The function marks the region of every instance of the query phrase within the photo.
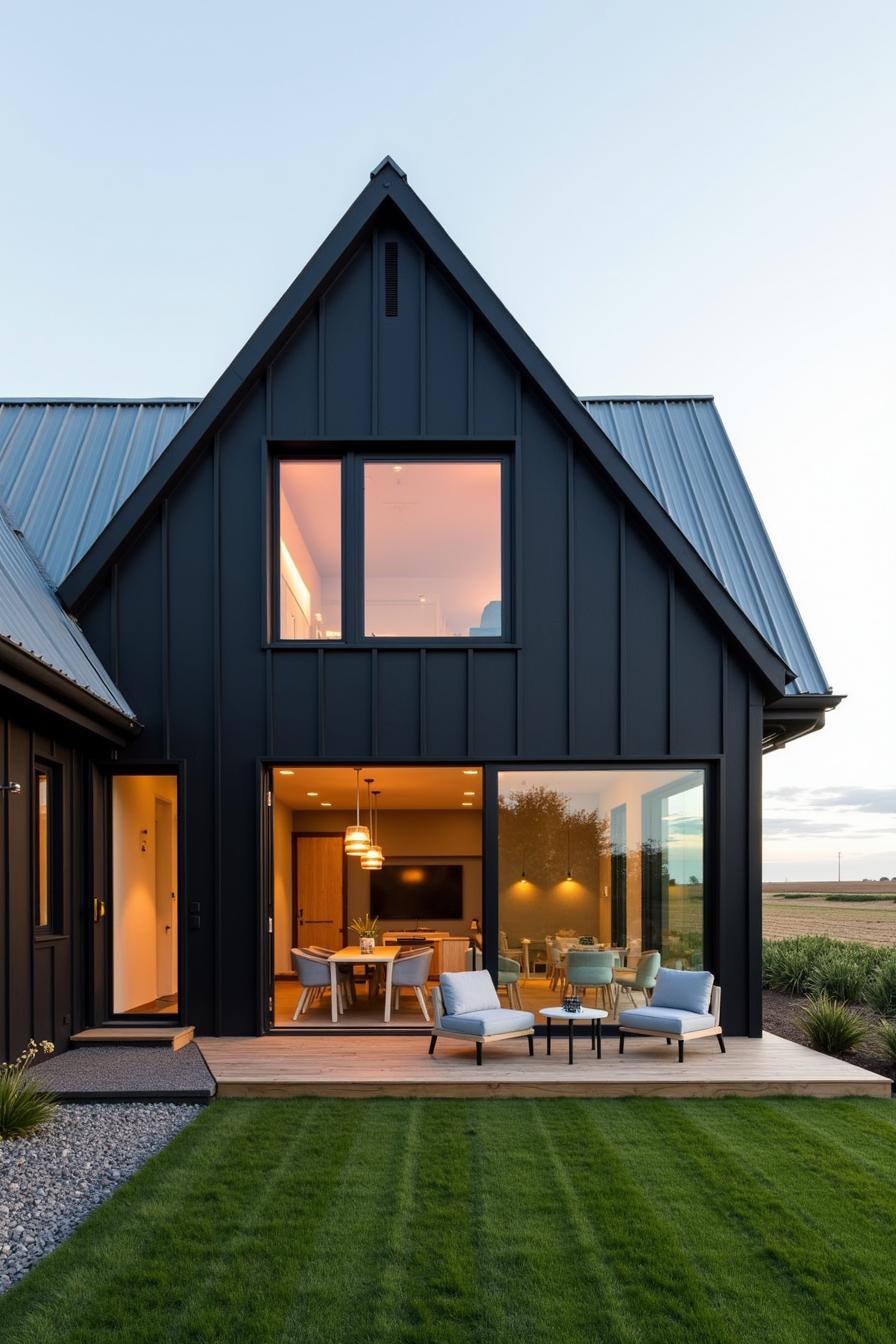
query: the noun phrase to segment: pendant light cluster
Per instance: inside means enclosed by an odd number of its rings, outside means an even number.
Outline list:
[[[347,826],[344,837],[344,851],[345,855],[360,858],[362,869],[376,871],[383,867],[384,859],[382,847],[377,843],[377,823],[376,800],[381,791],[375,789],[371,796],[371,786],[374,782],[373,777],[365,777],[368,795],[368,826],[360,822],[360,767],[356,767],[356,823]]]

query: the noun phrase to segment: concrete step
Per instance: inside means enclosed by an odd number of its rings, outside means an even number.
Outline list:
[[[87,1029],[72,1036],[70,1042],[72,1046],[121,1045],[146,1045],[150,1046],[169,1045],[174,1050],[179,1050],[194,1039],[194,1026],[152,1026],[132,1027],[115,1025],[111,1026]]]

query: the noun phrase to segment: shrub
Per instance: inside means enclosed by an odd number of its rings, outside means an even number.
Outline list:
[[[896,955],[891,953],[878,963],[877,968],[870,977],[865,989],[865,1001],[884,1018],[896,1018]]]
[[[831,902],[860,902],[864,903],[871,902],[887,901],[891,902],[896,901],[896,893],[888,893],[872,892],[870,893],[846,893],[826,895],[825,900]]]
[[[809,993],[816,996],[823,995],[842,1004],[862,1000],[869,982],[870,971],[869,958],[865,952],[833,948],[820,956],[809,973],[806,984]]]
[[[856,1011],[830,998],[825,994],[820,994],[810,1000],[808,1005],[800,1014],[802,1025],[813,1048],[831,1055],[841,1055],[853,1049],[864,1041],[869,1028]]]
[[[820,956],[831,947],[832,940],[818,936],[806,935],[777,941],[766,940],[763,946],[763,987],[782,993],[799,994],[806,992],[808,979]]]
[[[885,1056],[892,1065],[896,1065],[896,1022],[883,1020],[878,1024],[877,1033],[877,1040],[882,1049]]]
[[[32,1040],[14,1062],[0,1064],[0,1140],[24,1137],[32,1133],[50,1120],[56,1112],[57,1103],[56,1098],[27,1076],[27,1069],[41,1051],[46,1054],[53,1053],[53,1044],[44,1040],[39,1045]]]

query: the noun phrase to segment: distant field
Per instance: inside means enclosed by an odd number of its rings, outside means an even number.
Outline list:
[[[856,884],[791,883],[774,886],[775,891],[789,890],[796,892],[811,890],[818,893],[799,900],[787,900],[783,894],[774,895],[768,889],[769,884],[763,886],[763,936],[772,940],[807,934],[821,934],[848,941],[864,942],[879,946],[896,946],[896,883],[871,885],[871,892],[878,897],[886,886],[892,888],[894,901],[870,900],[866,902],[838,902],[827,900],[826,895],[856,890]]]
[[[763,895],[792,892],[810,892],[823,894],[866,893],[892,893],[896,898],[896,881],[882,882],[875,881],[871,882],[851,881],[841,882],[805,881],[789,882],[767,882],[762,885]]]

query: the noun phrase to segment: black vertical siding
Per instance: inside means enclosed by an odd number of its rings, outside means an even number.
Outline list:
[[[200,1031],[249,1032],[257,1028],[260,1007],[259,760],[267,755],[299,761],[524,761],[709,760],[718,833],[712,839],[721,909],[714,926],[730,1031],[754,1025],[747,982],[747,943],[756,936],[748,891],[753,874],[755,717],[749,678],[709,612],[583,448],[570,439],[538,392],[444,275],[406,234],[384,230],[367,237],[316,301],[191,472],[171,488],[165,516],[152,519],[86,606],[81,619],[146,728],[125,754],[134,761],[166,753],[185,764],[186,899],[201,903],[200,928],[189,931],[188,1015]],[[466,437],[500,443],[509,456],[514,483],[511,589],[504,598],[514,626],[508,648],[265,648],[267,557],[263,440],[410,438],[420,434],[462,445]],[[385,311],[385,243],[398,243],[397,312]]]

